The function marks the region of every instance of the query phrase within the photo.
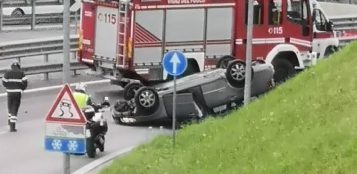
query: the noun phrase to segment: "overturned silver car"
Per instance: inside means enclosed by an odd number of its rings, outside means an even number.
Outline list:
[[[233,103],[241,103],[244,98],[245,66],[244,62],[238,60],[234,60],[228,64],[226,69],[221,68],[197,73],[176,80],[176,89],[177,93],[176,100],[176,118],[178,121],[196,118],[200,118],[217,113],[216,108],[224,106],[229,106]],[[145,122],[157,120],[171,120],[173,111],[172,105],[173,101],[174,82],[170,81],[149,87],[145,86],[140,87],[136,90],[133,99],[122,101],[118,100],[114,105],[112,109],[112,116],[115,122],[122,124],[132,124],[141,122]],[[254,62],[252,68],[252,87],[251,92],[252,96],[258,96],[268,91],[272,86],[274,70],[272,65],[261,62]]]

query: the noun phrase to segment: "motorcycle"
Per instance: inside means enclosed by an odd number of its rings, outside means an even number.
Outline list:
[[[95,158],[97,149],[99,149],[102,153],[104,150],[105,140],[105,136],[108,130],[108,125],[106,120],[104,117],[104,113],[110,106],[106,96],[106,100],[101,104],[95,104],[87,106],[83,109],[83,112],[87,120],[86,127],[86,146],[87,156],[91,158]]]

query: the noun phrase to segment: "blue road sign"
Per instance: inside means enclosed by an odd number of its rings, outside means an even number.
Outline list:
[[[68,139],[49,137],[45,137],[45,149],[49,151],[55,151],[67,153],[83,154],[86,153],[86,139]]]
[[[187,60],[183,53],[182,53],[178,51],[171,51],[167,53],[166,53],[163,59],[163,63],[162,63],[164,68],[168,73],[169,74],[174,76],[178,76],[184,73],[187,67]]]

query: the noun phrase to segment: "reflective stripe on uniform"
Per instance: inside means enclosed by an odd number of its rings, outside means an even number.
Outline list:
[[[23,90],[19,89],[7,89],[6,92],[23,92]]]
[[[24,81],[21,79],[9,79],[3,78],[2,80],[5,82],[16,82],[21,83]]]
[[[16,123],[17,119],[17,117],[15,116],[11,116],[10,119],[11,124],[12,123]]]

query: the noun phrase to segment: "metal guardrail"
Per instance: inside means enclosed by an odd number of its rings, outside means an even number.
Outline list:
[[[4,6],[21,6],[30,5],[32,1],[33,0],[3,0],[4,4]],[[56,5],[63,4],[62,1],[64,0],[36,0],[36,4],[39,5]]]
[[[334,29],[336,32],[336,36],[339,40],[340,42],[339,47],[343,47],[352,41],[357,40],[357,13],[356,15],[344,16],[335,16],[328,18],[333,22],[334,28]]]
[[[63,14],[61,13],[53,13],[49,14],[37,14],[35,17],[35,23],[38,24],[42,24],[59,23],[63,22]],[[32,22],[32,15],[24,15],[19,17],[5,16],[3,18],[3,26],[14,25],[30,25]],[[73,21],[77,21],[77,23],[80,19],[79,20],[80,15],[78,14],[72,13],[70,16],[70,20]]]
[[[50,37],[52,38],[38,39],[23,40],[17,41],[0,43],[0,60],[11,59],[25,57],[50,54],[61,53],[63,52],[63,37]],[[77,35],[73,36],[73,34],[70,39],[70,47],[71,51],[77,51],[78,47],[79,39]]]
[[[0,60],[16,59],[21,62],[21,58],[26,58],[32,56],[44,55],[47,56],[51,54],[63,53],[63,37],[51,37],[53,38],[39,39],[34,39],[1,43],[0,44]],[[62,71],[63,63],[50,63],[45,62],[39,65],[29,66],[23,66],[23,70],[24,70],[26,74],[30,75],[37,74],[45,74],[45,78],[48,79],[48,73],[54,72],[58,72]],[[74,52],[78,51],[79,47],[78,45],[79,39],[77,35],[72,35],[70,38],[70,51]],[[79,70],[88,69],[88,67],[78,62],[71,62],[70,68],[76,75],[76,71]],[[5,73],[7,69],[0,69],[0,76]]]
[[[351,4],[357,4],[357,0],[319,0],[317,1],[324,2],[329,2],[336,3]]]
[[[59,63],[57,64],[46,64],[34,66],[22,67],[22,69],[25,73],[26,75],[45,74],[47,78],[45,79],[48,79],[48,73],[59,72],[63,71],[62,70],[63,64]],[[76,73],[76,71],[81,70],[88,69],[88,67],[78,62],[72,62],[70,65],[70,70],[74,72],[75,75]],[[3,75],[5,72],[9,70],[10,69],[0,69],[0,77],[3,77]]]
[[[351,30],[357,30],[357,14],[354,16],[340,16],[330,17],[330,19],[333,23],[334,24],[334,28],[336,31]]]
[[[63,22],[63,15],[62,11],[59,11],[61,6],[60,4],[63,4],[63,0],[58,0],[57,2],[52,0],[50,1],[46,0],[41,3],[37,0],[25,0],[22,2],[18,2],[10,3],[10,9],[4,9],[4,6],[7,6],[11,0],[5,1],[7,0],[0,0],[0,31],[2,31],[4,26],[25,25],[30,25],[31,30],[35,29],[37,24],[57,24]],[[53,9],[54,11],[41,12],[37,13],[36,10],[37,5],[42,4],[42,8],[46,3],[51,4],[59,4]],[[76,9],[76,12],[71,10],[70,21],[76,24],[76,28],[79,22],[80,18],[80,11]],[[19,5],[23,3],[26,3],[21,6],[17,7],[15,4]],[[6,10],[6,14],[3,14],[4,10]],[[31,13],[28,13],[30,9]],[[12,11],[9,15],[10,10]],[[46,8],[51,8],[50,6]],[[52,9],[47,9],[50,10]]]

